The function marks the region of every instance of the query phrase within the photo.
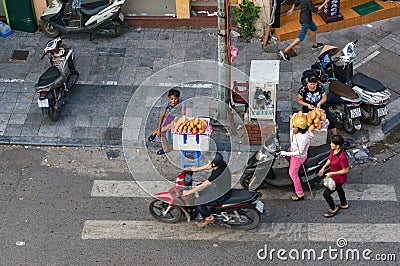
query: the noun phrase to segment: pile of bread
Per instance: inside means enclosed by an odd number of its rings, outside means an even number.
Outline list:
[[[296,116],[305,116],[307,120],[309,128],[312,132],[312,130],[316,129],[320,130],[322,128],[322,124],[326,119],[326,115],[323,109],[315,108],[314,109],[307,113],[302,113],[304,112],[300,111],[295,114],[294,114],[293,118]],[[292,124],[291,127],[292,129]]]
[[[185,116],[181,116],[181,117],[177,119],[174,123],[174,131],[183,134],[202,134],[206,131],[208,124],[208,120],[206,119],[202,119],[198,117],[192,118],[194,119],[189,119]]]

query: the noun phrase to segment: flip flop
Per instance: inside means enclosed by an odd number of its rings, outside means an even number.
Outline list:
[[[349,207],[349,205],[346,206],[348,207],[343,207],[342,205],[338,205],[336,206],[340,209],[348,209]]]
[[[325,213],[324,214],[323,216],[327,218],[329,218],[333,217],[338,213],[339,209],[337,206],[336,211],[332,212],[333,211],[329,210]]]
[[[296,195],[294,196],[292,196],[291,199],[293,201],[300,201],[305,200],[305,196],[304,195],[300,197],[301,196]]]
[[[205,219],[202,221],[198,223],[197,224],[198,227],[203,228],[209,224],[214,222],[215,220],[214,216],[212,216],[212,218],[208,220],[206,219]]]
[[[156,135],[151,134],[148,138],[149,143],[150,142],[153,142],[155,140],[156,136]]]

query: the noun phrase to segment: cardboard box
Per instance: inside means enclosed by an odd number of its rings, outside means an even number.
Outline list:
[[[310,146],[319,146],[323,145],[327,143],[327,128],[329,124],[329,120],[327,119],[326,119],[321,129],[320,130],[316,129],[315,129],[311,131],[314,135],[314,136],[311,140]],[[290,141],[292,141],[293,133],[291,129],[290,132]],[[291,116],[291,120],[292,118],[294,114],[292,114]],[[307,114],[306,112],[305,115]]]
[[[207,118],[200,117],[201,119],[205,119],[209,122],[208,123],[207,129],[204,134],[182,134],[178,132],[175,132],[173,127],[172,126],[171,132],[173,136],[173,149],[175,150],[198,151],[207,151],[209,150],[210,142],[210,136],[212,132],[212,129],[210,125],[210,120],[211,119]],[[194,118],[189,118],[190,120]]]

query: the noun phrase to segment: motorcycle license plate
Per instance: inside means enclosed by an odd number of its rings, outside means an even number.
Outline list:
[[[40,108],[49,107],[48,99],[46,99],[42,100],[38,99],[38,105]]]
[[[354,108],[356,109],[352,109],[351,108],[350,113],[351,118],[356,118],[361,116],[361,109],[359,108]]]
[[[377,109],[378,117],[381,117],[387,115],[388,111],[386,107],[385,105],[385,107]]]
[[[256,203],[256,206],[255,206],[257,210],[261,213],[263,213],[264,203],[258,200]]]
[[[118,14],[120,15],[118,15],[121,21],[124,21],[124,15],[121,11],[121,13]]]

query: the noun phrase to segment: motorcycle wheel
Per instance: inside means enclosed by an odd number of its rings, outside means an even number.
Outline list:
[[[54,107],[55,105],[55,101],[52,94],[50,94],[52,93],[48,94],[47,98],[49,102],[49,106],[48,113],[49,119],[54,122],[58,121],[61,115],[61,114],[60,110],[56,110]]]
[[[175,206],[172,206],[168,213],[164,217],[163,212],[168,208],[169,204],[160,200],[153,200],[149,205],[149,210],[151,215],[157,220],[164,223],[174,223],[178,221],[181,217],[182,216],[182,212],[179,207]]]
[[[344,112],[342,124],[345,131],[349,134],[354,134],[356,130],[354,127],[353,121],[350,114],[350,110],[346,105],[344,108]]]
[[[44,34],[48,37],[54,38],[59,36],[61,32],[54,28],[54,26],[47,21],[42,21],[42,23],[41,27]]]
[[[245,189],[248,189],[253,176],[249,174],[245,175],[244,175],[240,178],[240,182],[241,186]]]
[[[261,219],[260,213],[255,209],[252,206],[251,208],[243,209],[242,209],[238,211],[241,219],[239,226],[240,229],[248,230],[252,230],[256,228],[259,224]]]
[[[377,110],[373,110],[375,109],[371,110],[372,116],[370,117],[368,117],[367,122],[372,125],[375,126],[377,126],[381,124],[381,117],[378,116],[378,114]]]

